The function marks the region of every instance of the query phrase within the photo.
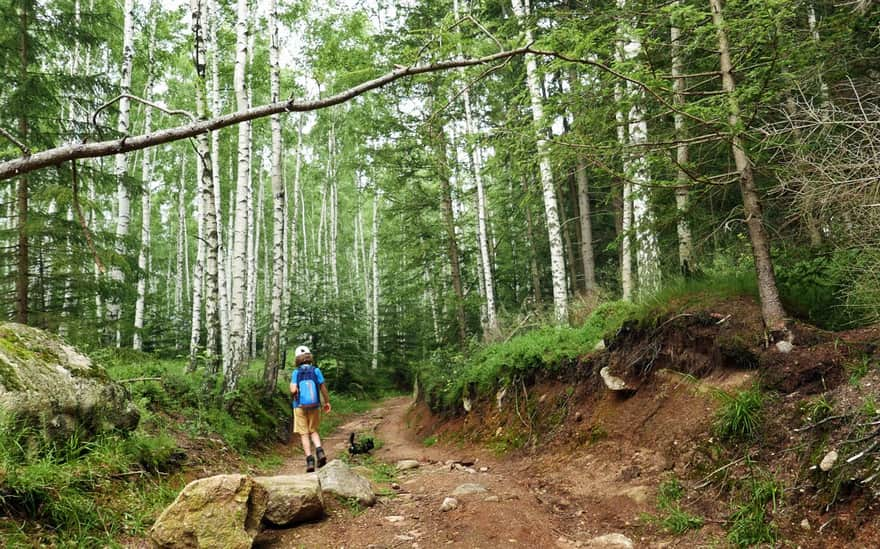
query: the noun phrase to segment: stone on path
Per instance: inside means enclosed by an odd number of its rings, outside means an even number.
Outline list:
[[[619,533],[612,533],[592,538],[583,545],[590,548],[627,549],[634,549],[634,542],[624,535]]]
[[[824,472],[830,471],[832,469],[838,458],[838,451],[832,450],[826,454],[820,463],[819,468]]]
[[[180,548],[221,549],[249,549],[260,530],[260,525],[269,499],[266,490],[247,476],[236,474],[214,476],[194,481],[186,486],[171,505],[165,509],[149,532],[153,546],[165,549]]]
[[[419,461],[412,459],[404,459],[406,460],[401,460],[396,463],[396,469],[400,471],[415,469],[419,467],[420,465]]]
[[[453,490],[452,495],[457,496],[467,495],[480,493],[484,493],[488,491],[483,485],[474,483],[466,483],[460,485]]]
[[[268,523],[274,526],[288,526],[316,519],[322,517],[324,513],[324,507],[321,486],[317,474],[313,473],[308,474],[261,477],[254,478],[254,482],[263,487],[268,492],[268,501],[264,519]]]
[[[325,466],[318,470],[317,474],[323,492],[332,494],[345,499],[354,498],[362,505],[371,506],[376,503],[376,496],[372,490],[370,483],[367,479],[354,473],[346,463],[335,458]]]
[[[455,498],[451,497],[445,497],[440,507],[440,512],[445,512],[456,509],[458,506],[458,502]]]
[[[609,367],[605,366],[600,370],[600,374],[607,388],[613,391],[623,391],[628,389],[625,380],[611,374]]]

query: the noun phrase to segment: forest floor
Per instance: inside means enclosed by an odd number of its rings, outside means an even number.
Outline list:
[[[265,549],[295,547],[369,548],[496,547],[725,547],[750,544],[730,537],[735,528],[771,527],[776,547],[880,547],[880,516],[871,486],[854,481],[867,475],[865,469],[853,468],[845,458],[855,455],[877,415],[880,380],[876,342],[880,340],[877,327],[837,335],[801,326],[795,330],[798,347],[783,354],[762,339],[759,310],[751,300],[729,302],[700,313],[680,313],[650,326],[625,326],[609,344],[608,350],[587,355],[564,374],[525,382],[490,401],[477,402],[471,413],[437,417],[423,404],[404,397],[386,400],[370,412],[355,416],[324,440],[330,459],[345,456],[349,433],[374,436],[381,444],[368,459],[349,458],[352,465],[363,464],[363,472],[385,471],[374,484],[379,503],[366,510],[334,501],[323,520],[285,530],[268,530],[259,536],[256,546]],[[713,426],[724,395],[751,389],[759,379],[765,392],[761,433],[749,441],[720,442]],[[605,390],[598,375],[599,366],[642,372],[634,390],[623,394]],[[703,523],[680,534],[671,533],[667,519],[672,507],[699,518]],[[302,473],[305,464],[297,442],[283,449],[289,457],[278,474]],[[485,491],[459,496],[457,509],[441,511],[443,500],[465,484],[479,484]],[[661,487],[671,480],[680,484],[682,493],[672,506],[660,507]],[[828,474],[819,472],[817,465],[831,448],[840,451],[840,462]],[[753,506],[759,485],[775,487],[773,499]],[[388,474],[398,460],[418,460],[419,468]],[[742,509],[758,511],[758,520],[739,525]],[[813,410],[823,401],[834,409],[821,421]]]

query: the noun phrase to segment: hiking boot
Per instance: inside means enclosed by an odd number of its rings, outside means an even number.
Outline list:
[[[306,457],[306,471],[307,473],[316,471],[315,470],[315,457],[310,455]]]
[[[316,450],[317,460],[317,467],[320,468],[326,464],[327,460],[326,455],[322,447],[318,447]]]

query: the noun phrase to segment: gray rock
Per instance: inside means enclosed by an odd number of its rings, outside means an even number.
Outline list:
[[[219,475],[194,481],[184,488],[173,503],[163,511],[149,532],[150,539],[154,547],[165,549],[193,548],[208,549],[249,549],[260,530],[262,518],[267,507],[268,493],[250,478],[243,475]]]
[[[793,350],[794,346],[791,342],[785,340],[781,340],[776,343],[776,347],[778,351],[785,354],[789,353]]]
[[[500,500],[499,496],[495,495],[491,495],[484,498],[484,501],[489,502],[499,502]]]
[[[332,494],[342,498],[355,498],[361,505],[370,506],[375,505],[376,497],[368,480],[354,473],[348,465],[340,460],[335,459],[319,470],[317,474],[323,492]]]
[[[452,495],[455,496],[467,495],[487,492],[487,489],[482,485],[474,483],[466,483],[460,485],[453,490]]]
[[[440,507],[440,512],[445,512],[453,510],[458,507],[458,502],[455,498],[449,497],[445,497]]]
[[[411,459],[404,459],[406,460],[401,460],[396,463],[396,469],[400,471],[415,469],[419,467],[420,465],[419,461]]]
[[[36,429],[39,434],[47,440],[63,439],[76,432],[87,437],[109,430],[134,430],[139,422],[139,413],[126,388],[110,379],[106,371],[56,336],[35,328],[13,323],[0,322],[0,411],[17,417]]]
[[[609,367],[605,366],[600,370],[600,374],[607,388],[613,391],[620,391],[627,390],[628,388],[624,380],[611,374]]]
[[[275,526],[287,526],[297,524],[322,517],[324,513],[324,508],[321,485],[316,473],[308,474],[274,476],[270,477],[256,477],[253,481],[265,489],[268,494],[268,501],[264,519],[268,523]]]
[[[610,548],[633,549],[634,545],[633,541],[624,535],[619,533],[612,533],[592,538],[586,542],[585,547],[596,548]]]
[[[836,450],[832,450],[826,454],[820,463],[819,468],[824,472],[830,471],[832,469],[838,458],[838,454]]]
[[[606,346],[604,340],[599,340],[595,345],[593,349],[596,351],[606,350]]]

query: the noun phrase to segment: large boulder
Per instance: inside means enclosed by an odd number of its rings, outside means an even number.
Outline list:
[[[107,430],[133,430],[139,422],[139,413],[126,389],[121,385],[111,380],[106,371],[57,337],[41,330],[20,324],[0,322],[0,411],[39,429],[46,439],[53,440],[68,436],[75,432],[88,437]]]
[[[266,511],[269,497],[264,487],[245,475],[234,474],[210,477],[194,481],[187,485],[172,504],[164,510],[150,531],[150,539],[154,547],[165,549],[209,549],[213,548],[234,549],[249,549],[261,527],[261,520]]]
[[[344,462],[338,459],[330,462],[317,473],[323,491],[345,499],[356,499],[361,505],[370,506],[375,505],[376,497],[368,480],[357,474]]]
[[[267,477],[255,477],[253,481],[263,487],[268,492],[268,502],[263,521],[273,526],[288,526],[320,518],[324,515],[324,508],[321,485],[316,473],[296,475],[286,475]]]

